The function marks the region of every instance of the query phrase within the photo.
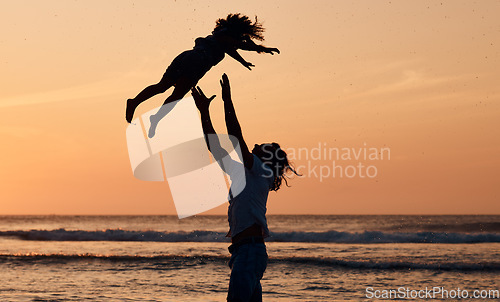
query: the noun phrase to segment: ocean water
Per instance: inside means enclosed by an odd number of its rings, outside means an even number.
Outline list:
[[[266,243],[270,259],[262,283],[264,301],[310,301],[409,300],[413,301],[431,298],[438,300],[500,300],[500,216],[299,216],[269,215],[268,220],[271,236]],[[180,220],[175,216],[0,216],[0,301],[225,301],[230,271],[227,265],[229,259],[226,216],[197,216]]]

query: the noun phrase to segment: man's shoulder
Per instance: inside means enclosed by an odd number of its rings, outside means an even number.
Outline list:
[[[259,176],[269,178],[267,177],[272,177],[272,169],[262,161],[259,157],[252,153],[253,157],[253,164],[251,169],[249,170],[254,174]]]

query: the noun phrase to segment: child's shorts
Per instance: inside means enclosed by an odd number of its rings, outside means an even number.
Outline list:
[[[162,78],[167,78],[175,83],[176,83],[178,79],[182,78],[191,82],[195,85],[206,73],[212,66],[208,64],[208,63],[204,55],[201,51],[193,50],[188,50],[178,55],[172,62],[165,72]]]

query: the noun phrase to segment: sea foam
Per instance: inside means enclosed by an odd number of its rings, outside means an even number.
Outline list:
[[[272,232],[266,241],[273,242],[300,242],[323,243],[350,243],[361,244],[384,243],[452,243],[456,244],[473,243],[495,243],[500,242],[500,233],[459,233],[437,232],[389,232],[375,231],[353,232],[325,231],[327,232]],[[134,241],[157,242],[228,242],[229,240],[223,232],[199,230],[188,232],[183,231],[171,232],[147,231],[136,231],[116,229],[111,229],[91,231],[77,230],[67,230],[63,228],[52,230],[0,231],[0,237],[12,237],[23,240],[54,241]]]

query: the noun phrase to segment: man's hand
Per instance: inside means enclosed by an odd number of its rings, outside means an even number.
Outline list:
[[[231,96],[230,85],[228,77],[225,73],[222,75],[222,79],[220,81],[221,86],[222,90],[222,98],[224,102],[229,101],[231,101]]]
[[[200,112],[208,112],[209,106],[211,102],[216,96],[214,95],[209,98],[207,98],[199,86],[198,85],[195,89],[194,86],[191,90],[191,93],[194,99],[196,106]]]

